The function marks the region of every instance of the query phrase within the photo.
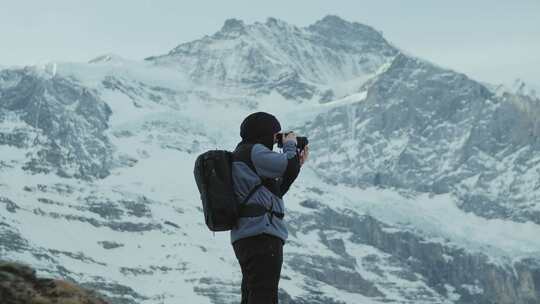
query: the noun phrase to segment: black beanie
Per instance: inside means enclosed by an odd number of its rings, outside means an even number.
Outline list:
[[[268,147],[271,150],[273,146],[273,134],[277,133],[281,130],[281,126],[279,122],[276,117],[268,113],[264,112],[256,112],[247,116],[242,123],[240,127],[240,135],[244,142],[256,142],[261,143]]]

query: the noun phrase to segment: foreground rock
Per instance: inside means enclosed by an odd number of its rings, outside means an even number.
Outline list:
[[[35,270],[27,266],[21,264],[9,262],[0,262],[0,299],[2,304],[24,304],[28,303],[37,304],[47,304],[51,303],[64,304],[107,304],[95,292],[83,289],[72,283],[60,280],[41,278],[36,277]]]

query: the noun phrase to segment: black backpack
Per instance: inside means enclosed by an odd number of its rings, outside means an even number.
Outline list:
[[[211,231],[226,231],[236,227],[239,216],[259,216],[268,212],[264,207],[251,204],[247,206],[245,204],[251,196],[262,184],[262,182],[253,188],[242,202],[239,202],[233,188],[232,169],[233,153],[225,150],[210,150],[198,156],[195,162],[194,173],[196,183],[201,197],[206,224]]]

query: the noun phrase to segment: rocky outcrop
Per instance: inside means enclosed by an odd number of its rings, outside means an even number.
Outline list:
[[[540,303],[540,263],[533,259],[522,259],[509,264],[497,264],[492,262],[489,257],[480,252],[471,252],[454,246],[450,243],[430,241],[410,232],[394,229],[370,216],[362,216],[350,210],[337,211],[313,201],[306,201],[306,205],[311,206],[315,205],[316,212],[308,214],[295,214],[290,217],[289,227],[292,234],[299,235],[316,232],[324,245],[339,256],[338,258],[304,255],[286,259],[290,267],[316,281],[323,281],[344,290],[372,297],[385,299],[386,295],[378,291],[384,287],[387,291],[390,287],[374,282],[364,283],[357,269],[358,265],[381,276],[390,275],[381,268],[389,264],[394,265],[401,282],[423,282],[430,290],[412,288],[403,291],[401,303],[441,303],[455,295],[454,303],[499,304],[521,304]],[[371,254],[361,257],[351,252],[349,244],[367,245],[376,248],[389,256]],[[329,237],[336,233],[343,233],[347,238]]]
[[[36,271],[25,265],[12,262],[0,262],[0,299],[2,304],[108,304],[103,298],[94,291],[84,289],[73,283],[67,281],[36,277]]]
[[[0,70],[0,122],[6,126],[0,133],[0,144],[20,148],[34,148],[33,152],[27,155],[24,169],[36,173],[54,173],[64,177],[73,177],[85,179],[102,178],[108,175],[112,159],[112,147],[104,132],[108,127],[108,119],[111,114],[111,110],[108,105],[97,97],[95,93],[80,84],[75,80],[48,74],[36,68],[26,68],[18,70]]]
[[[497,95],[482,84],[469,78],[465,75],[444,69],[422,60],[401,54],[395,58],[387,70],[365,85],[366,98],[333,107],[330,111],[322,113],[312,121],[300,128],[299,132],[308,135],[313,146],[313,161],[323,177],[330,183],[344,183],[357,186],[370,185],[407,189],[438,194],[453,193],[459,197],[462,209],[487,218],[509,218],[522,222],[530,220],[540,224],[540,169],[537,159],[540,152],[539,122],[536,114],[540,109],[540,100],[527,96],[507,94]],[[340,156],[330,158],[331,153]]]

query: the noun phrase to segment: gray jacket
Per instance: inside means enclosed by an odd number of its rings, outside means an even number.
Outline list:
[[[246,204],[259,204],[275,212],[284,214],[285,209],[282,198],[299,173],[300,167],[296,146],[293,141],[286,141],[283,146],[283,153],[274,152],[260,143],[253,144],[251,150],[244,153],[238,153],[241,142],[235,151],[237,156],[232,164],[232,174],[234,191],[240,201],[244,199],[253,187],[262,182],[264,186],[257,189]],[[240,239],[264,233],[270,234],[279,237],[285,243],[288,233],[283,220],[269,213],[260,216],[250,217],[240,217],[237,223],[237,227],[232,229],[230,233],[232,243]]]

